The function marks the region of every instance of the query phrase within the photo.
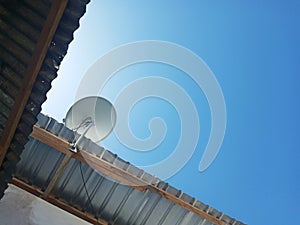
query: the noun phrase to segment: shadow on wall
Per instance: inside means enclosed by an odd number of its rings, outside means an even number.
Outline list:
[[[75,216],[64,211],[25,191],[15,186],[10,184],[8,189],[6,191],[4,197],[0,201],[0,211],[1,225],[58,225],[56,224],[65,225],[89,225],[90,223],[86,222]]]

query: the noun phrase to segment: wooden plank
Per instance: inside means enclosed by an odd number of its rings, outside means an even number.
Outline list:
[[[226,222],[220,220],[204,211],[175,196],[171,194],[166,191],[162,190],[162,189],[152,185],[148,187],[150,188],[149,189],[158,194],[166,199],[167,199],[174,203],[179,205],[184,208],[196,214],[197,214],[208,221],[216,225],[225,225],[228,223],[224,223]]]
[[[39,127],[36,125],[34,125],[32,133],[29,135],[36,139],[53,148],[65,154],[67,154],[71,151],[67,149],[72,145],[70,143],[63,139],[51,133],[44,129]],[[75,155],[72,156],[75,157]]]
[[[18,124],[30,95],[36,79],[48,50],[49,47],[64,11],[67,4],[68,0],[54,0],[50,9],[49,13],[42,30],[32,57],[25,72],[24,77],[22,84],[10,113],[0,140],[0,164],[1,166],[5,156],[8,148],[15,133]]]
[[[46,201],[80,218],[90,223],[97,225],[108,225],[108,222],[104,221],[105,220],[95,218],[94,216],[88,213],[84,212],[81,211],[73,207],[66,203],[61,200],[49,195],[46,197],[42,197],[45,195],[44,194],[41,190],[26,183],[17,178],[13,178],[11,182],[11,183],[28,192],[36,196],[41,198]]]
[[[125,170],[122,169],[88,152],[80,150],[75,154],[71,155],[76,159],[87,164],[96,170],[105,175],[112,178],[121,183],[126,184],[136,189],[144,192],[148,189],[158,194],[164,198],[169,200],[194,213],[200,216],[210,222],[217,225],[226,225],[226,223],[218,219],[204,211],[198,208],[178,197],[158,187],[139,178]],[[48,145],[53,148],[65,153],[69,152],[70,143],[69,143],[57,136],[35,125],[33,131],[31,134],[32,137]]]
[[[44,198],[48,196],[51,192],[57,183],[59,179],[63,173],[64,170],[67,165],[72,157],[72,156],[74,153],[70,151],[71,152],[67,152],[69,153],[65,155],[63,160],[56,171],[56,172],[51,180],[48,185],[43,195]]]

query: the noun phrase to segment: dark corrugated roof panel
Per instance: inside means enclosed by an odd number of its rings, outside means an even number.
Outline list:
[[[0,1],[0,99],[0,136],[1,136],[10,112],[22,83],[25,71],[29,61],[35,49],[37,41],[45,21],[48,15],[52,2],[51,0],[23,0],[21,1],[11,0]],[[41,105],[46,99],[46,94],[51,87],[51,82],[57,75],[57,71],[61,62],[67,51],[69,43],[73,40],[73,33],[79,26],[79,20],[85,12],[87,4],[90,0],[69,0],[46,56],[39,73],[15,134],[2,165],[0,169],[0,198],[1,198],[13,171],[15,167],[15,163],[19,160],[19,155],[27,142],[29,134],[32,130],[32,126],[36,123],[37,119],[36,117],[41,110]]]
[[[55,186],[51,194],[72,206],[80,209],[81,211],[90,213],[96,217],[106,220],[109,224],[147,225],[182,225],[186,224],[191,225],[210,225],[211,223],[200,216],[180,206],[149,190],[144,193],[132,187],[114,181],[110,178],[96,171],[89,166],[78,161],[73,158],[67,165],[62,175]],[[16,177],[25,182],[44,191],[49,184],[63,159],[64,154],[31,137],[21,156],[21,159],[17,166]],[[243,223],[237,221],[218,211],[213,208],[206,205],[177,189],[147,173],[143,176],[157,186],[175,196],[181,196],[180,198],[189,203],[194,202],[195,206],[213,216],[229,224],[233,224],[238,225]],[[107,150],[105,150],[85,137],[80,144],[80,149],[85,149],[99,158],[125,169],[135,176],[139,176],[141,170],[117,157],[118,156]],[[71,143],[76,139],[75,133],[53,119],[41,114],[37,125],[53,134],[62,138]],[[82,169],[84,178],[90,199],[85,191],[80,169]]]

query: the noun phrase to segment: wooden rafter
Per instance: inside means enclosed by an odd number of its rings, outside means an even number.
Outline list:
[[[71,159],[73,154],[74,154],[73,152],[69,151],[69,153],[65,154],[63,161],[60,164],[53,177],[47,187],[44,193],[43,192],[43,197],[47,197],[50,194],[57,183],[59,179],[63,173],[64,170],[67,165]]]
[[[194,213],[200,216],[210,222],[217,225],[226,225],[226,223],[218,219],[213,216],[189,203],[174,195],[132,174],[127,171],[120,168],[86,151],[82,150],[77,153],[70,155],[75,159],[87,164],[99,172],[112,178],[119,182],[126,184],[140,191],[145,191],[148,189],[158,194],[164,198],[169,200]],[[31,136],[41,142],[65,154],[70,154],[69,151],[70,143],[59,137],[37,126],[34,126]]]
[[[45,22],[32,57],[25,72],[23,81],[20,89],[16,98],[13,106],[11,110],[2,135],[0,139],[0,164],[1,166],[5,156],[8,148],[15,133],[18,124],[30,95],[36,79],[48,50],[49,47],[59,23],[64,11],[67,4],[68,0],[54,0],[51,7],[47,18]]]

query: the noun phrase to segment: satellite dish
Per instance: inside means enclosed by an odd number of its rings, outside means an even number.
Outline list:
[[[95,96],[89,96],[91,97],[86,97],[75,102],[72,106],[68,111],[65,118],[65,125],[69,128],[75,131],[81,135],[77,140],[74,146],[74,150],[77,144],[82,137],[85,136],[95,142],[99,142],[109,135],[112,131],[115,125],[116,121],[116,113],[115,109],[111,103],[107,100],[101,97]]]

